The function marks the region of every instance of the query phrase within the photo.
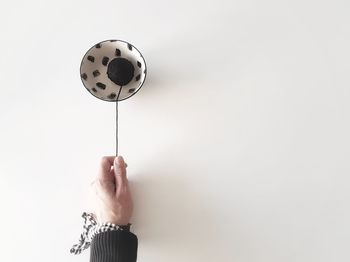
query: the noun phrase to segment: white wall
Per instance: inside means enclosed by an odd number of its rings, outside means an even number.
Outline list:
[[[0,151],[1,261],[88,261],[88,252],[80,256],[69,255],[70,246],[78,239],[82,224],[80,213],[90,207],[89,185],[96,174],[101,156],[114,154],[114,105],[92,97],[82,86],[79,76],[80,60],[90,46],[105,39],[116,38],[129,41],[141,50],[147,61],[149,72],[147,82],[137,95],[120,104],[120,152],[126,159],[136,205],[132,229],[139,237],[139,262],[168,261],[296,262],[349,261],[350,228],[349,189],[350,158],[349,88],[350,53],[349,2],[344,0],[324,1],[301,0],[195,1],[43,1],[2,1],[0,12],[1,51],[0,60],[1,87],[0,104]]]

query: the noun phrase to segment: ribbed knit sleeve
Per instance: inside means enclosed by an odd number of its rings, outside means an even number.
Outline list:
[[[136,262],[137,258],[137,254],[138,240],[136,235],[130,232],[118,230],[119,231],[109,231],[97,234],[93,239],[90,248],[90,262]]]

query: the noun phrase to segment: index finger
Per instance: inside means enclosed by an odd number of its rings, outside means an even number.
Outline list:
[[[98,173],[98,178],[104,181],[114,181],[113,173],[111,176],[111,169],[113,165],[113,162],[115,157],[113,156],[103,156],[101,160],[99,174]]]

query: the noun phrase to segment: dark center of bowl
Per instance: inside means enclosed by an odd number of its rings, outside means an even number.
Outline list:
[[[109,79],[116,84],[120,86],[124,86],[128,84],[133,78],[135,69],[132,63],[128,60],[124,58],[114,58],[108,65],[107,74]]]

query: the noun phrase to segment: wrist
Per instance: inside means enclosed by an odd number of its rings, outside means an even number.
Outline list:
[[[129,223],[130,225],[131,216],[130,215],[126,216],[123,216],[114,214],[114,212],[106,211],[108,212],[100,212],[97,216],[97,222],[100,224],[109,223],[121,226],[127,226]]]

